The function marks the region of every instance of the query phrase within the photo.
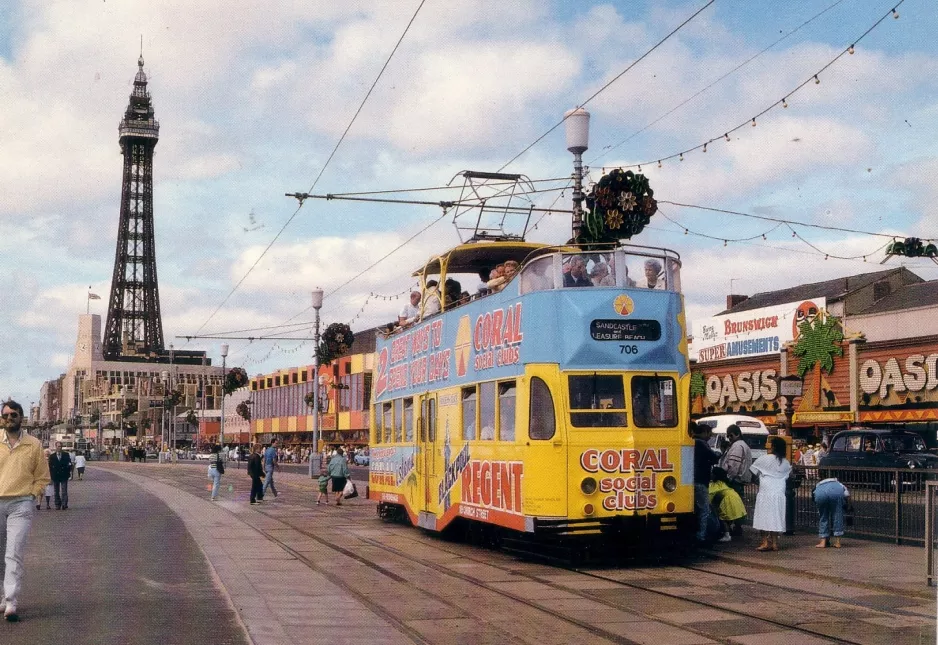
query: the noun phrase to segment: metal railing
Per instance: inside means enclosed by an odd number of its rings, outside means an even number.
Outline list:
[[[836,476],[850,491],[850,510],[845,514],[846,532],[849,536],[893,541],[897,544],[905,543],[926,544],[926,504],[937,501],[928,494],[934,494],[938,485],[938,472],[912,469],[842,467],[832,468],[794,466],[791,477],[794,505],[794,530],[801,532],[816,532],[818,528],[818,513],[812,494],[816,484],[827,477]],[[744,499],[750,519],[754,508],[758,486],[747,484]],[[928,517],[935,519],[933,511]]]
[[[926,485],[926,490],[924,514],[927,578],[927,583],[930,587],[935,583],[936,577],[936,545],[936,539],[938,519],[935,512],[936,508],[936,498],[938,498],[938,481],[928,481]]]

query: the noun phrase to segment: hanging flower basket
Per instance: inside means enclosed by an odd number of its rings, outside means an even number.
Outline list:
[[[164,399],[163,405],[165,409],[171,409],[180,404],[182,400],[182,394],[179,390],[174,390],[167,395]]]
[[[609,174],[603,176],[586,198],[586,211],[584,215],[584,225],[575,241],[588,247],[612,245],[623,239],[629,239],[642,231],[657,210],[657,204],[647,178],[643,175],[614,168]]]
[[[246,372],[243,368],[235,367],[230,370],[226,375],[223,388],[225,395],[230,395],[235,391],[248,384],[249,380]]]
[[[236,410],[239,416],[248,421],[252,420],[251,419],[251,415],[250,408],[245,400],[237,405]]]
[[[322,334],[318,354],[320,365],[327,365],[348,353],[354,340],[354,335],[348,324],[342,323],[331,323]]]
[[[186,415],[186,421],[189,425],[193,426],[197,426],[199,422],[198,418],[194,410],[190,409]]]

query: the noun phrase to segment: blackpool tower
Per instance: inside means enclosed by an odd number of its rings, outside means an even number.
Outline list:
[[[164,345],[158,288],[154,235],[153,200],[153,157],[159,134],[159,127],[147,88],[147,77],[143,69],[144,61],[141,53],[129,103],[119,127],[119,142],[123,159],[122,189],[119,226],[107,318],[103,341],[104,360],[157,360],[164,352]]]

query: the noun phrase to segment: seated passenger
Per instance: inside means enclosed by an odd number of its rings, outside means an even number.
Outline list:
[[[435,314],[441,312],[441,303],[438,288],[438,282],[435,280],[429,280],[426,284],[426,288],[423,305],[422,317],[427,317]]]
[[[467,291],[464,291],[460,294],[460,298],[457,305],[463,305],[469,303],[471,299],[470,295]]]
[[[646,287],[650,289],[657,289],[661,290],[665,289],[665,280],[662,271],[662,266],[659,260],[653,259],[647,259],[644,264],[645,276],[647,284],[641,284],[640,287]]]
[[[421,298],[419,291],[411,291],[409,299],[409,303],[403,306],[399,313],[398,320],[398,324],[401,326],[407,326],[413,324],[419,317],[419,306]]]
[[[553,265],[550,258],[538,259],[526,264],[521,275],[521,289],[522,293],[526,293],[543,290],[549,290],[554,288],[554,281],[550,271],[552,271]]]
[[[593,284],[587,275],[586,264],[582,256],[578,255],[571,257],[564,268],[564,287],[591,287]]]
[[[505,274],[505,268],[504,264],[499,264],[496,268],[492,270],[489,281],[486,284],[486,288],[491,292],[496,293],[502,289],[507,281]]]
[[[506,279],[506,283],[511,280],[517,274],[519,267],[519,263],[513,260],[509,260],[504,263],[504,275]]]
[[[447,308],[454,306],[459,300],[461,293],[461,286],[459,282],[451,278],[447,278],[444,284],[444,302]]]
[[[593,286],[600,287],[606,287],[615,286],[615,279],[609,275],[609,267],[604,263],[596,262],[590,272],[590,276]]]

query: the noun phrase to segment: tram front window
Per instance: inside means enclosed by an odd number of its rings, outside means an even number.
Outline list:
[[[570,395],[570,405],[571,425],[575,427],[624,427],[626,423],[624,384],[621,376],[592,374],[594,375],[572,375],[567,378]]]
[[[673,378],[668,377],[646,376],[636,376],[631,379],[632,395],[632,412],[635,425],[641,427],[674,427],[676,422],[675,386]]]

